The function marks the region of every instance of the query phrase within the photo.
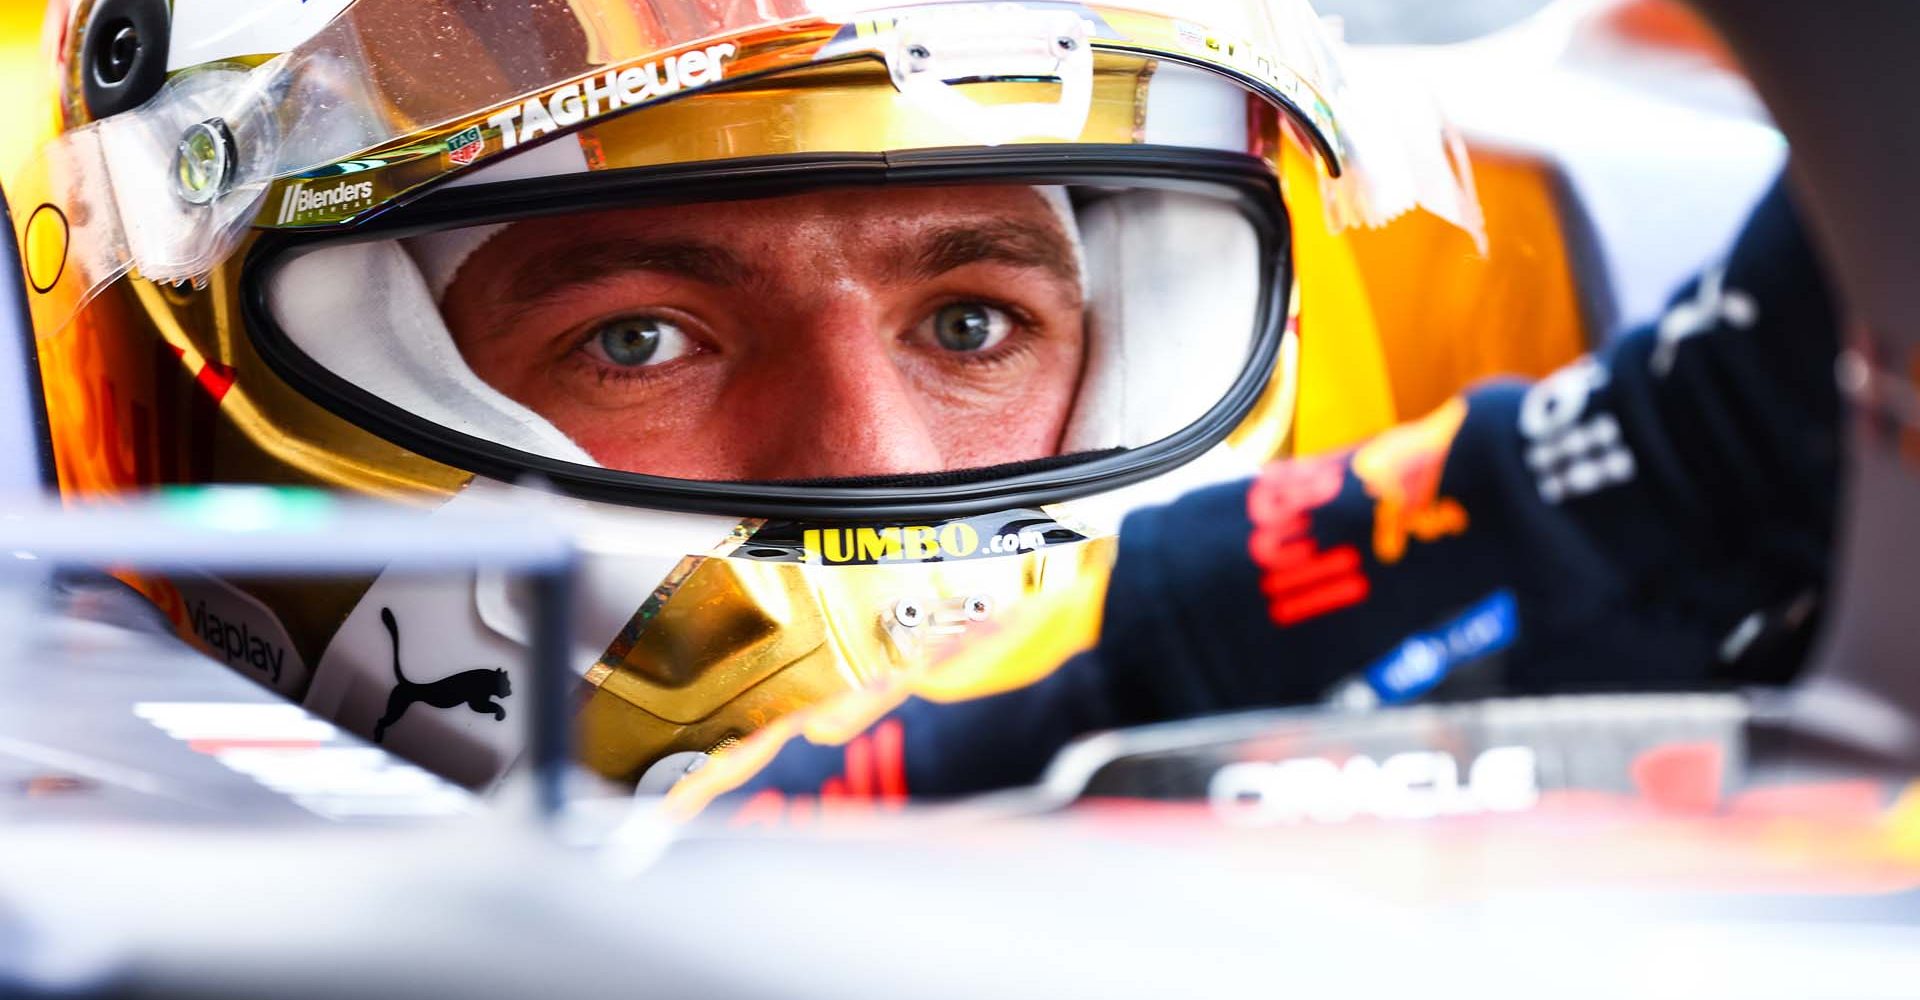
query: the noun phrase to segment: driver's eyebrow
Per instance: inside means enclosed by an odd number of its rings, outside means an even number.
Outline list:
[[[917,238],[914,251],[902,257],[895,271],[923,280],[928,280],[968,264],[987,262],[1042,269],[1068,283],[1077,285],[1080,281],[1075,253],[1064,235],[1055,228],[1012,219],[945,226]]]
[[[652,271],[715,286],[730,287],[747,284],[757,277],[755,269],[724,248],[692,240],[653,241],[629,239],[609,239],[570,246],[562,253],[535,255],[523,263],[508,281],[505,296],[508,308],[521,308],[630,271]]]

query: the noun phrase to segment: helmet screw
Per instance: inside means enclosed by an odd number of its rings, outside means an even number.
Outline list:
[[[907,55],[911,58],[918,61],[925,61],[931,57],[931,52],[925,45],[916,43],[908,46],[906,50]]]
[[[915,628],[923,621],[924,613],[920,606],[911,599],[902,599],[894,606],[894,617],[899,624],[908,628]]]
[[[189,204],[204,205],[212,203],[230,187],[237,167],[237,154],[230,129],[222,119],[214,118],[190,126],[183,135],[176,149],[174,186],[176,193]]]
[[[109,86],[118,84],[125,80],[132,71],[141,50],[142,43],[137,30],[131,22],[121,22],[106,44],[98,50],[95,60],[95,75],[101,83]]]
[[[1055,43],[1057,48],[1063,52],[1070,53],[1077,49],[1077,42],[1074,38],[1067,36],[1061,36],[1056,38]]]
[[[976,621],[984,621],[992,614],[993,604],[990,597],[983,595],[977,595],[968,599],[965,605],[966,614],[969,620]]]

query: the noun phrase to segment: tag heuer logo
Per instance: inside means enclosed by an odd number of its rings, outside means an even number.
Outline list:
[[[476,160],[484,147],[483,135],[480,126],[473,126],[453,136],[448,140],[448,156],[453,163],[459,165],[469,165]]]

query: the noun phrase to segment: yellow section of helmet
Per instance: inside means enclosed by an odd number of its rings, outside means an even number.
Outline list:
[[[1300,156],[1283,160],[1283,187],[1293,220],[1294,260],[1301,303],[1298,407],[1294,415],[1293,444],[1295,453],[1312,454],[1350,445],[1393,425],[1398,415],[1387,374],[1372,300],[1350,233],[1335,232],[1322,205],[1317,164]]]
[[[58,118],[52,109],[58,105],[52,92],[52,82],[41,59],[43,53],[42,30],[48,11],[45,6],[32,3],[0,4],[0,93],[9,94],[15,109],[31,109],[28,113],[11,115],[6,128],[0,130],[0,186],[10,182],[20,167],[44,141],[56,132]]]

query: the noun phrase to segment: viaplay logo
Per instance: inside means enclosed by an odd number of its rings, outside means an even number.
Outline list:
[[[315,186],[303,181],[288,188],[284,193],[277,221],[280,226],[305,222],[318,215],[341,216],[372,206],[375,194],[372,180],[338,182],[329,187]]]

